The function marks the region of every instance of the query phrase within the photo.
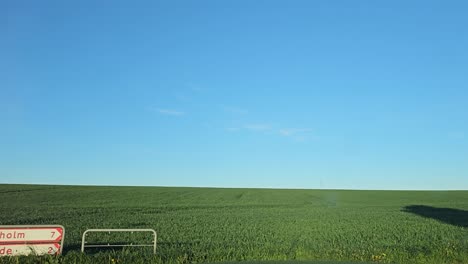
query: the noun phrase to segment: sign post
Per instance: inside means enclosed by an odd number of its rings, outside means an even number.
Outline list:
[[[65,230],[64,226],[58,225],[39,225],[29,226],[19,225],[17,226],[0,226],[0,256],[4,256],[27,255],[31,254],[40,255],[50,254],[52,255],[61,254]]]

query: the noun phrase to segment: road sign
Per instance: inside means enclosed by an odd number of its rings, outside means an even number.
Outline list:
[[[60,254],[62,249],[64,234],[65,230],[63,226],[57,225],[45,225],[25,226],[22,225],[18,226],[0,226],[0,256],[15,255],[25,255],[34,254],[38,255],[51,254]]]
[[[0,227],[0,243],[23,243],[25,242],[30,243],[53,242],[57,242],[61,241],[63,234],[63,227]]]
[[[0,256],[5,256],[28,255],[33,254],[37,255],[41,255],[50,254],[54,255],[59,253],[61,249],[61,245],[58,243],[46,243],[42,244],[18,244],[4,245],[0,245]]]

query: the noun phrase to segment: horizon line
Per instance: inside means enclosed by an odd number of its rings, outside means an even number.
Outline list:
[[[355,188],[314,188],[292,187],[244,187],[208,186],[186,186],[164,185],[125,185],[93,184],[81,184],[45,183],[4,183],[0,182],[0,185],[29,185],[46,186],[50,186],[89,187],[143,187],[166,188],[187,188],[210,189],[246,189],[273,190],[313,190],[336,191],[468,191],[468,189],[369,189],[361,188],[363,189]]]

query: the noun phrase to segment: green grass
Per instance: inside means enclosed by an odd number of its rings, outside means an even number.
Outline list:
[[[330,261],[400,263],[468,263],[468,191],[369,191],[313,190],[231,189],[201,188],[122,187],[47,186],[34,185],[0,185],[0,225],[37,224],[60,224],[66,227],[64,254],[59,257],[38,257],[0,258],[0,262],[8,263],[211,263],[245,261],[265,261],[269,260],[288,261],[296,260],[313,261]],[[146,249],[126,249],[113,252],[106,251],[87,254],[80,254],[81,235],[87,228],[154,228],[158,233],[158,248],[155,257]]]

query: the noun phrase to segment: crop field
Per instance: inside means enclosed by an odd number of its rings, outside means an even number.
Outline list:
[[[43,185],[0,185],[0,225],[61,224],[66,230],[63,256],[0,257],[0,263],[226,263],[264,261],[276,261],[270,263],[290,263],[288,261],[319,261],[316,263],[329,263],[324,261],[335,261],[377,263],[468,263],[468,191],[371,191],[315,190],[239,189],[204,188],[49,186]],[[80,250],[82,232],[91,228],[152,228],[158,232],[157,252],[154,256],[149,248],[131,248],[108,250],[91,250],[83,255]]]

